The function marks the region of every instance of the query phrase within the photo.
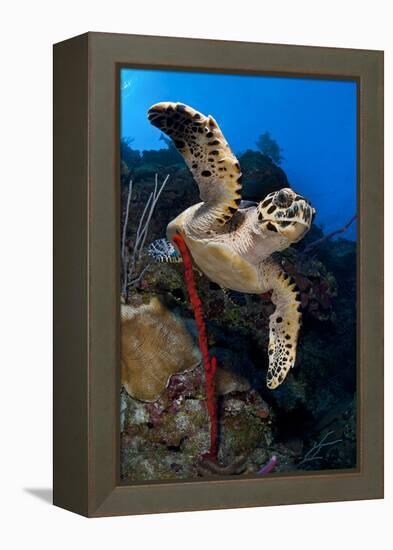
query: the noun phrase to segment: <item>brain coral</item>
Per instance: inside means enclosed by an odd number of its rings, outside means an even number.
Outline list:
[[[170,378],[173,374],[193,370],[200,362],[200,353],[183,321],[161,303],[157,298],[153,297],[148,305],[137,306],[121,305],[121,382],[129,394],[136,399],[143,401],[152,402],[156,401],[168,385]]]

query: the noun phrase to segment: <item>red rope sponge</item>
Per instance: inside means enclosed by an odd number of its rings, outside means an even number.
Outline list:
[[[202,304],[196,290],[193,272],[192,260],[186,244],[183,238],[179,233],[173,237],[173,241],[181,253],[185,268],[185,280],[191,304],[193,308],[198,334],[199,347],[201,352],[205,371],[206,385],[207,408],[210,420],[210,449],[209,456],[215,459],[217,456],[217,438],[218,434],[216,402],[215,395],[215,385],[216,359],[214,356],[210,361],[207,341],[206,328],[202,311]]]

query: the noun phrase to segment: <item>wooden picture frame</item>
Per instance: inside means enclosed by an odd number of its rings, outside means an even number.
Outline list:
[[[383,498],[383,52],[373,51],[98,33],[88,33],[54,45],[54,443],[54,504],[89,517],[363,499]],[[124,486],[119,483],[119,267],[118,119],[117,121],[119,66],[162,68],[246,74],[265,74],[358,80],[358,383],[358,469],[351,471],[324,471],[301,475],[272,475],[267,478],[233,478],[180,482],[153,482]]]

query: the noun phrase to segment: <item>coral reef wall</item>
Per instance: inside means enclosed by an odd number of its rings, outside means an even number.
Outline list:
[[[242,468],[234,468],[230,473],[256,474],[274,453],[277,457],[277,472],[347,468],[356,467],[356,242],[342,238],[324,241],[309,253],[305,252],[306,245],[323,237],[323,230],[315,224],[304,241],[276,257],[295,280],[301,292],[303,320],[296,365],[283,385],[271,392],[266,387],[268,321],[273,309],[269,295],[259,296],[224,292],[205,277],[195,273],[207,325],[209,345],[220,367],[217,379],[219,431],[219,461],[230,465],[242,456]],[[133,398],[123,387],[121,395],[121,476],[123,481],[190,479],[207,474],[199,465],[200,457],[209,449],[209,430],[203,368],[199,365],[191,370],[174,374],[158,399],[150,403]],[[123,210],[127,179],[132,172],[135,191],[131,207],[136,216],[130,218],[129,239],[136,230],[137,217],[153,187],[154,173],[171,175],[151,223],[149,241],[165,236],[165,225],[187,206],[199,201],[197,186],[176,151],[164,150],[123,157]],[[148,304],[153,296],[158,297],[168,310],[175,313],[195,341],[196,331],[180,264],[152,263],[146,255],[144,276],[130,294],[129,300],[133,308]],[[240,159],[244,175],[245,198],[259,200],[272,190],[289,185],[285,173],[267,157],[255,151],[247,151]]]

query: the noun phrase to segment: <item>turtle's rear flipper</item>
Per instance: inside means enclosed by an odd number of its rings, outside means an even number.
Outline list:
[[[301,321],[300,304],[299,295],[296,286],[285,272],[279,272],[275,280],[272,295],[272,301],[276,306],[274,313],[270,316],[269,333],[269,366],[267,376],[267,385],[269,389],[275,389],[283,382],[289,371],[295,364],[298,335]]]
[[[182,263],[182,257],[173,245],[166,239],[162,238],[154,241],[149,245],[148,249],[148,253],[151,258],[155,261],[159,262],[178,263]]]

